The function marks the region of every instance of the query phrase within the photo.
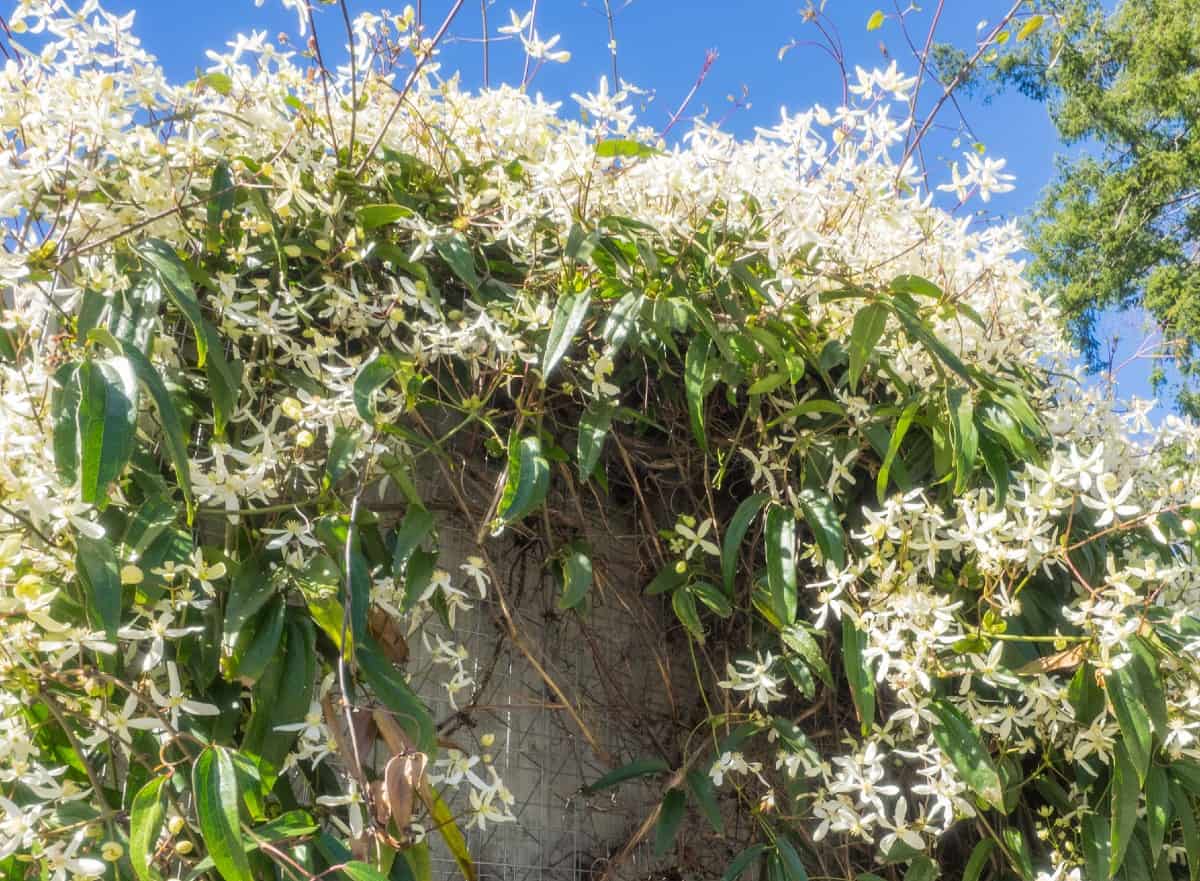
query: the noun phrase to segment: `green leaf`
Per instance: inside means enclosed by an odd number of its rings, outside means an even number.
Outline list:
[[[721,618],[727,618],[733,613],[733,608],[727,596],[714,585],[705,581],[698,581],[687,586],[686,590]]]
[[[284,629],[286,605],[277,595],[264,612],[255,621],[253,632],[243,628],[242,637],[235,645],[233,651],[225,661],[226,678],[231,681],[237,678],[247,685],[257,682],[279,649]]]
[[[674,590],[683,584],[687,579],[686,571],[682,572],[678,571],[673,563],[668,563],[656,575],[647,586],[644,591],[647,596],[653,596]]]
[[[577,450],[578,468],[580,479],[585,481],[591,477],[601,456],[605,439],[611,427],[613,412],[613,406],[607,402],[592,401],[581,417],[578,431]]]
[[[882,505],[886,495],[886,490],[892,467],[898,454],[901,445],[916,415],[920,403],[913,401],[905,406],[890,437],[887,450],[876,479],[876,493],[877,501]]]
[[[1034,872],[1032,856],[1027,840],[1021,830],[1015,826],[1008,826],[1003,829],[1002,833],[1013,867],[1024,881],[1034,881]]]
[[[711,778],[704,770],[693,769],[687,773],[686,780],[687,786],[700,810],[713,828],[719,835],[723,832],[723,817],[715,795],[713,783]]]
[[[204,366],[207,358],[209,338],[205,330],[205,323],[192,283],[185,266],[171,246],[161,239],[151,238],[140,243],[134,250],[151,265],[157,274],[168,297],[183,314],[193,329],[196,340],[198,366]]]
[[[359,208],[357,212],[358,220],[364,230],[370,230],[394,223],[398,220],[413,217],[413,211],[408,207],[396,204],[368,204]]]
[[[875,10],[869,18],[867,24],[867,31],[869,32],[877,30],[884,24],[885,19],[885,15],[882,10]]]
[[[628,780],[645,777],[667,772],[672,769],[663,759],[653,758],[637,760],[607,773],[594,783],[583,788],[583,792],[590,795]]]
[[[1200,829],[1197,824],[1193,802],[1186,790],[1178,783],[1173,781],[1170,785],[1172,806],[1176,817],[1180,822],[1183,843],[1187,856],[1189,878],[1193,881],[1200,879]]]
[[[129,853],[131,864],[139,881],[162,881],[162,873],[152,863],[165,818],[166,807],[162,787],[171,779],[168,775],[153,778],[140,789],[133,799],[130,815]]]
[[[160,374],[142,352],[130,343],[122,341],[121,346],[138,379],[149,392],[156,408],[163,431],[163,441],[176,474],[176,478],[184,499],[190,525],[194,516],[196,504],[191,483],[188,449],[188,441],[183,429],[183,422]]]
[[[672,788],[667,792],[662,800],[658,820],[655,831],[654,852],[657,857],[662,857],[670,850],[673,845],[681,822],[683,818],[686,804],[686,797],[684,791],[678,788]]]
[[[240,832],[238,811],[239,791],[234,764],[227,750],[213,744],[202,752],[193,767],[193,792],[201,834],[216,868],[226,881],[253,881],[244,841]]]
[[[413,553],[431,533],[436,522],[434,516],[426,509],[414,506],[409,508],[395,535],[395,542],[392,555],[392,576],[397,579],[401,578]]]
[[[1105,681],[1105,687],[1122,732],[1124,745],[1139,784],[1143,783],[1151,759],[1152,737],[1150,715],[1143,701],[1141,689],[1134,669],[1134,662],[1130,662],[1110,674]]]
[[[843,664],[855,708],[864,734],[869,731],[874,721],[876,688],[874,678],[866,662],[864,651],[866,647],[866,634],[857,628],[849,613],[842,615],[842,646]]]
[[[800,492],[798,499],[805,518],[825,559],[831,561],[840,569],[845,566],[845,551],[843,530],[832,503],[828,496],[806,488]]]
[[[108,640],[113,641],[117,639],[122,603],[122,588],[119,575],[119,565],[112,543],[105,538],[95,539],[81,534],[76,537],[77,552],[76,568],[84,590],[90,617],[94,616],[95,625],[104,630]]]
[[[243,841],[243,849],[248,853],[258,850],[263,843],[272,844],[289,841],[311,835],[320,828],[311,815],[302,810],[291,810],[268,822],[262,824],[247,831],[249,838]],[[195,881],[215,866],[211,857],[206,857],[192,866],[186,881]]]
[[[542,375],[548,378],[567,351],[585,318],[590,304],[591,296],[589,291],[579,293],[569,294],[560,297],[556,306],[549,334],[543,354],[542,367]]]
[[[930,707],[939,722],[933,729],[933,735],[940,749],[951,759],[961,778],[973,792],[989,805],[1004,812],[1003,789],[999,774],[974,725],[952,704],[944,700],[936,700]]]
[[[54,457],[57,471],[64,484],[72,485],[78,476],[79,452],[79,435],[77,418],[81,393],[80,379],[78,373],[79,365],[74,361],[60,366],[54,373],[50,403]]]
[[[317,677],[317,660],[313,622],[303,610],[296,609],[289,613],[283,653],[260,677],[252,692],[252,708],[242,743],[242,751],[258,757],[260,771],[266,785],[270,785],[299,735],[299,731],[280,731],[279,726],[292,725],[303,721],[310,707]]]
[[[890,284],[890,289],[895,292],[914,294],[937,300],[941,299],[943,292],[936,284],[920,276],[905,274],[894,277]]]
[[[400,369],[400,361],[393,355],[386,353],[380,353],[362,366],[354,382],[353,391],[354,402],[359,417],[366,423],[374,425],[376,417],[375,393],[392,379]]]
[[[903,881],[932,881],[937,877],[938,871],[937,865],[927,857],[923,856],[918,856],[911,861],[909,867],[904,876]]]
[[[136,427],[138,388],[135,372],[128,359],[121,357],[99,362],[88,360],[79,366],[80,394],[78,417],[80,444],[80,500],[97,505],[106,498],[108,485],[119,477],[132,453]]]
[[[807,666],[822,679],[827,686],[832,687],[832,673],[821,649],[814,637],[804,626],[798,624],[784,629],[781,634],[781,638],[785,646],[804,660]]]
[[[342,425],[337,425],[334,429],[333,439],[327,456],[324,473],[322,477],[322,488],[328,490],[337,484],[338,480],[342,477],[354,457],[358,444],[358,436],[355,431]]]
[[[225,215],[233,211],[237,194],[234,189],[235,183],[231,177],[228,162],[222,159],[215,164],[210,184],[208,201],[206,207],[206,246],[211,251],[218,251],[223,240],[222,229],[226,219]]]
[[[1140,776],[1122,739],[1115,742],[1110,801],[1111,806],[1110,851],[1107,877],[1113,878],[1124,862],[1126,853],[1133,836],[1133,830],[1137,823],[1142,774]]]
[[[401,610],[406,612],[412,609],[426,591],[432,579],[438,557],[436,553],[417,549],[411,553],[404,574],[404,595]]]
[[[499,535],[505,526],[519,521],[541,505],[545,499],[549,488],[549,466],[541,451],[541,444],[537,437],[518,438],[514,432],[509,444],[508,467],[505,485],[493,527],[492,536]]]
[[[708,449],[704,410],[704,402],[708,392],[708,361],[711,341],[706,334],[701,333],[694,338],[688,348],[685,360],[685,386],[688,407],[693,433],[701,449],[707,453]]]
[[[738,560],[740,546],[749,527],[763,506],[769,499],[769,495],[760,493],[748,497],[740,503],[726,529],[722,547],[721,561],[723,585],[726,595],[732,597],[734,592],[734,583]]]
[[[1082,834],[1081,839],[1083,853],[1088,879],[1104,879],[1108,877],[1110,847],[1110,825],[1107,818],[1097,812],[1085,811],[1082,818],[1081,830]]]
[[[591,587],[593,578],[592,563],[588,553],[587,545],[582,540],[574,540],[568,544],[562,564],[563,594],[559,600],[559,608],[563,610],[573,609],[582,603]]]
[[[1162,739],[1169,734],[1167,707],[1158,660],[1153,651],[1143,637],[1136,634],[1129,639],[1128,646],[1132,653],[1132,657],[1129,663],[1137,680],[1140,695],[1149,717],[1152,731]]]
[[[775,846],[784,870],[784,878],[788,881],[808,881],[808,874],[795,848],[789,840],[781,834],[775,837]]]
[[[351,860],[341,865],[341,872],[352,881],[389,881],[386,876],[369,864],[359,860]]]
[[[963,872],[962,881],[979,881],[991,855],[996,846],[993,839],[983,839],[975,845],[968,859]]]
[[[858,382],[864,367],[877,345],[885,329],[889,313],[887,306],[882,303],[871,303],[860,309],[854,318],[849,347],[849,357],[848,378],[851,391],[856,392]]]
[[[698,612],[693,594],[686,588],[676,589],[672,596],[672,607],[677,617],[691,635],[700,643],[704,643],[704,630]]]
[[[606,139],[596,143],[595,152],[598,157],[605,158],[628,157],[644,158],[658,154],[660,151],[632,140],[626,139]]]
[[[434,721],[425,705],[408,684],[401,673],[374,647],[372,639],[365,639],[358,645],[356,656],[365,679],[377,697],[409,735],[419,750],[427,754],[432,761],[437,749],[437,733]]]
[[[466,284],[473,294],[478,293],[481,281],[476,271],[474,258],[467,242],[460,234],[436,241],[435,247],[439,255],[447,264],[458,278]]]
[[[986,470],[993,483],[995,490],[995,499],[998,506],[1003,507],[1007,497],[1009,478],[1009,464],[1003,448],[986,435],[980,435],[979,440],[979,450]]]
[[[739,853],[730,863],[722,877],[722,881],[735,881],[757,860],[764,854],[767,848],[764,844],[754,844]]]
[[[768,584],[770,592],[773,612],[783,625],[790,625],[795,619],[797,604],[797,592],[795,546],[795,518],[792,510],[774,504],[767,512],[765,529]]]
[[[951,433],[955,455],[955,493],[961,493],[966,487],[974,465],[978,449],[978,433],[974,421],[974,404],[969,390],[954,387],[947,392]]]
[[[1170,800],[1169,783],[1165,769],[1159,765],[1152,765],[1148,770],[1145,789],[1147,831],[1151,854],[1161,854],[1169,824],[1170,808]]]

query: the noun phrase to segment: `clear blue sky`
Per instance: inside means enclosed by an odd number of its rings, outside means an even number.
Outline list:
[[[819,100],[831,107],[840,101],[839,73],[826,52],[800,44],[779,61],[776,53],[788,41],[820,40],[820,33],[801,16],[802,0],[744,0],[613,0],[620,77],[655,93],[642,119],[662,126],[695,82],[709,48],[720,54],[689,107],[689,114],[706,110],[711,120],[730,113],[730,95],[747,104],[729,114],[724,127],[737,134],[749,134],[755,125],[769,125],[778,119],[781,106],[800,110]],[[138,9],[136,28],[146,47],[157,55],[172,78],[186,79],[207,65],[203,50],[221,46],[241,30],[295,33],[296,15],[274,0],[256,8],[252,0],[107,0],[113,10]],[[971,129],[991,155],[1005,157],[1018,182],[1015,192],[994,197],[987,210],[1014,217],[1026,211],[1052,176],[1054,155],[1062,151],[1045,108],[1009,91],[986,103],[966,98],[961,102]],[[573,56],[567,65],[545,65],[531,87],[552,100],[562,100],[564,115],[577,112],[569,94],[594,89],[601,75],[611,70],[603,0],[539,0],[536,26],[543,37],[556,33]],[[894,57],[909,74],[918,66],[900,30],[890,0],[831,0],[826,7],[849,67],[885,65]],[[443,72],[460,69],[467,86],[482,84],[480,0],[467,0],[452,29],[442,57]],[[1009,4],[990,0],[949,0],[939,25],[938,38],[965,47],[973,46],[978,21],[1000,16]],[[521,77],[522,57],[517,45],[510,43],[491,47],[491,80],[515,82]],[[327,55],[345,41],[337,6],[316,6],[316,21]],[[1122,371],[1120,393],[1149,395],[1147,361]],[[1128,339],[1122,350],[1130,351],[1142,337],[1138,316],[1113,316],[1104,326]],[[932,177],[939,177],[955,152],[949,149],[948,136],[932,139],[927,157]],[[510,7],[523,14],[530,0],[489,3],[490,32],[507,21]],[[915,43],[920,46],[936,3],[927,3],[925,11],[906,18]],[[445,0],[425,0],[422,11],[427,25],[434,27],[451,4]],[[352,12],[388,7],[399,12],[404,3],[349,0]],[[877,7],[891,14],[882,27],[869,33],[865,25]],[[958,117],[948,106],[939,120],[957,127]],[[924,96],[936,98],[936,84],[926,83]]]

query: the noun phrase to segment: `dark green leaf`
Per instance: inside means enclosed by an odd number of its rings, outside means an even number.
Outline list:
[[[766,551],[768,582],[772,603],[772,608],[777,618],[785,625],[791,624],[795,619],[797,607],[797,592],[795,546],[795,518],[792,510],[774,504],[766,513]]]
[[[172,302],[183,314],[193,329],[196,340],[198,366],[205,366],[209,341],[199,303],[186,267],[169,244],[160,239],[152,238],[142,242],[135,248],[136,252],[152,266],[162,283],[164,291]]]
[[[222,230],[227,214],[231,214],[235,206],[236,193],[228,162],[222,159],[216,162],[211,179],[206,210],[206,244],[209,251],[218,251],[223,240]]]
[[[537,436],[520,439],[514,434],[509,443],[508,467],[505,485],[493,527],[493,535],[498,535],[506,525],[518,522],[541,505],[546,497],[549,487],[549,466],[541,451],[541,445]]]
[[[1150,714],[1145,705],[1138,677],[1131,662],[1112,672],[1105,680],[1106,690],[1111,702],[1123,736],[1123,741],[1139,784],[1143,783],[1151,759],[1152,739]]]
[[[1200,880],[1200,829],[1197,824],[1193,801],[1184,788],[1176,782],[1172,782],[1170,786],[1172,807],[1175,816],[1180,822],[1183,843],[1187,856],[1187,864],[1191,881]]]
[[[122,604],[122,590],[119,573],[119,565],[112,543],[105,538],[95,539],[81,534],[76,537],[77,550],[76,563],[78,574],[83,585],[90,617],[94,618],[95,625],[103,629],[109,641],[116,641]]]
[[[963,872],[962,881],[979,881],[991,855],[996,846],[993,839],[983,839],[976,844],[969,857]]]
[[[435,723],[425,705],[408,684],[402,674],[366,639],[357,647],[356,656],[365,679],[377,697],[409,735],[419,750],[425,753],[432,759],[437,750],[437,735]]]
[[[840,569],[845,566],[845,551],[843,530],[831,500],[826,495],[818,493],[810,489],[801,490],[798,497],[804,517],[813,533],[817,544],[821,551],[823,558],[832,562]]]
[[[734,583],[738,560],[740,546],[749,527],[769,498],[768,494],[755,494],[743,500],[739,505],[727,527],[722,545],[722,553],[721,557],[723,585],[727,596],[733,597]]]
[[[325,490],[335,486],[346,470],[354,457],[358,442],[358,436],[354,431],[342,425],[337,425],[334,429],[334,435],[327,458],[322,483]]]
[[[848,377],[851,393],[856,392],[858,381],[864,367],[877,345],[886,326],[889,310],[884,303],[871,303],[860,309],[854,318],[849,348],[849,360]]]
[[[465,283],[472,293],[477,293],[481,282],[476,270],[474,259],[470,247],[465,239],[458,234],[450,237],[439,240],[435,246],[438,253],[458,278]]]
[[[693,433],[701,449],[707,453],[707,436],[705,424],[704,402],[708,392],[708,361],[711,342],[707,335],[701,333],[694,338],[688,348],[685,360],[685,384],[688,407]]]
[[[79,452],[79,432],[77,419],[81,394],[80,379],[78,375],[79,364],[70,361],[55,370],[50,404],[55,462],[58,473],[64,484],[73,484],[78,476]]]
[[[674,843],[680,823],[683,817],[686,804],[686,797],[684,791],[678,788],[671,788],[665,795],[662,801],[655,833],[654,852],[657,857],[662,857],[670,850]]]
[[[904,876],[903,881],[932,881],[937,877],[938,871],[937,865],[927,857],[923,856],[918,856],[911,861],[909,867]]]
[[[1088,811],[1083,814],[1081,827],[1083,855],[1087,871],[1086,878],[1091,879],[1105,879],[1109,877],[1108,872],[1110,848],[1110,825],[1107,818],[1098,813]]]
[[[715,586],[708,582],[698,581],[688,585],[686,589],[698,600],[722,618],[728,618],[732,613],[733,609],[728,597]]]
[[[804,626],[799,624],[784,629],[781,635],[782,640],[786,647],[803,659],[807,666],[822,679],[827,686],[832,686],[832,673],[820,647],[813,636]]]
[[[875,714],[875,681],[864,656],[867,638],[865,632],[858,629],[849,614],[842,614],[842,646],[843,664],[855,707],[863,732],[868,732],[873,723]]]
[[[1110,801],[1111,806],[1110,851],[1107,877],[1114,877],[1123,864],[1137,822],[1141,783],[1141,778],[1123,741],[1119,740],[1115,742]]]
[[[983,743],[976,728],[954,705],[944,700],[936,700],[930,707],[939,722],[933,729],[933,735],[940,749],[951,759],[961,778],[973,792],[988,804],[1000,811],[1004,810],[1003,789],[998,771]]]
[[[784,870],[783,877],[788,881],[808,881],[808,874],[795,848],[788,839],[781,834],[776,837],[775,842],[776,850]]]
[[[78,420],[80,443],[80,499],[87,503],[98,504],[106,498],[108,485],[119,477],[132,453],[136,426],[138,386],[134,370],[128,359],[122,357],[100,362],[87,360],[79,366],[80,393]]]
[[[586,316],[591,297],[589,291],[561,296],[556,306],[542,360],[542,372],[544,377],[549,377],[558,363],[568,350]]]
[[[613,786],[631,779],[651,776],[670,771],[670,766],[660,758],[637,760],[614,770],[604,775],[594,783],[584,788],[585,794],[591,794]]]
[[[673,563],[668,563],[645,588],[645,595],[652,596],[667,592],[676,589],[685,582],[687,578],[686,571],[682,572],[678,571]]]
[[[978,449],[978,433],[974,421],[974,404],[969,390],[959,388],[949,389],[948,396],[951,436],[954,445],[956,478],[955,483],[955,492],[960,493],[966,488],[968,480],[973,469]]]
[[[1147,832],[1151,854],[1158,854],[1162,851],[1170,816],[1170,799],[1169,784],[1166,772],[1162,766],[1155,764],[1148,769],[1145,790]]]
[[[163,431],[163,440],[176,474],[176,478],[185,502],[189,524],[194,516],[195,502],[190,477],[190,469],[187,438],[183,430],[183,422],[161,376],[148,359],[134,346],[122,340],[121,346],[138,379],[147,388],[155,405]]]
[[[414,506],[409,509],[396,533],[392,557],[392,576],[398,580],[403,574],[410,558],[414,552],[431,533],[435,524],[435,517],[426,509]]]
[[[735,881],[757,860],[766,852],[766,846],[762,844],[754,844],[739,853],[730,863],[722,877],[722,881]]]
[[[417,549],[411,553],[404,574],[404,594],[402,610],[406,612],[412,609],[426,592],[432,579],[438,557],[437,553]]]
[[[193,791],[200,830],[214,864],[225,881],[254,881],[239,825],[239,790],[234,764],[228,752],[222,747],[213,745],[201,752],[193,767]]]
[[[1014,826],[1006,826],[1002,833],[1013,867],[1024,881],[1033,881],[1035,875],[1032,855],[1026,838],[1020,829]]]

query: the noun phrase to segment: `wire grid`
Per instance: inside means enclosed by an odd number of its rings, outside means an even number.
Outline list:
[[[499,640],[492,607],[483,604],[456,622],[455,637],[470,653],[476,679],[482,679],[494,657],[496,666],[477,703],[450,738],[468,754],[488,754],[515,799],[516,822],[463,830],[482,881],[594,881],[647,816],[662,793],[633,781],[588,798],[579,791],[611,768],[600,761],[538,673],[507,640]],[[521,628],[544,653],[540,660],[579,708],[603,748],[620,763],[654,755],[655,723],[666,727],[671,721],[658,669],[628,613],[593,586],[585,617],[556,609],[556,588],[537,559],[522,560],[520,549],[510,542],[493,550],[498,566],[510,565],[514,578],[505,586],[511,609]],[[470,537],[452,528],[440,531],[440,564],[453,572],[466,557]],[[644,843],[632,853],[612,878],[645,877],[661,867]],[[413,682],[439,721],[453,716],[456,711],[435,681]],[[457,879],[461,873],[436,834],[431,847],[434,879]],[[614,580],[637,583],[628,559],[612,559],[612,553],[595,561]],[[450,806],[464,828],[469,817],[466,785],[451,797]],[[482,747],[478,738],[490,732],[496,739],[490,750]],[[633,706],[640,721],[630,724]]]

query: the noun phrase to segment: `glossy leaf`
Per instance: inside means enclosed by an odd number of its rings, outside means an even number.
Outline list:
[[[800,492],[798,497],[801,509],[825,560],[829,560],[840,569],[845,566],[845,554],[844,535],[842,527],[832,503],[828,496],[806,488]]]
[[[79,366],[80,394],[78,416],[80,469],[80,500],[97,505],[106,498],[108,486],[120,476],[132,453],[136,426],[138,385],[135,373],[129,361],[122,357],[100,362],[88,360]]]
[[[1152,737],[1150,714],[1144,703],[1140,686],[1133,665],[1129,663],[1112,672],[1105,680],[1106,689],[1123,736],[1123,742],[1139,784],[1143,783],[1151,759]]]
[[[379,227],[388,225],[413,216],[413,211],[405,206],[396,204],[369,204],[361,207],[357,210],[358,219],[364,230],[368,231]]]
[[[980,881],[983,872],[996,846],[995,841],[991,839],[983,839],[977,843],[971,852],[963,871],[962,881]]]
[[[876,479],[876,493],[877,501],[882,505],[884,501],[889,478],[901,445],[918,411],[919,403],[915,401],[905,406],[890,437],[887,450]]]
[[[222,747],[213,745],[201,752],[193,767],[193,792],[201,834],[208,848],[210,858],[225,881],[254,881],[239,824],[239,790],[234,764],[228,752]]]
[[[950,424],[955,456],[955,492],[960,494],[964,490],[973,469],[978,450],[978,433],[974,420],[974,405],[969,391],[961,388],[953,388],[948,393]]]
[[[81,392],[78,370],[79,366],[76,362],[69,362],[60,366],[54,373],[50,404],[52,427],[52,440],[56,469],[64,484],[72,485],[78,476],[79,456],[79,435],[77,419]]]
[[[426,706],[409,685],[402,674],[374,646],[370,640],[365,640],[357,647],[356,656],[365,679],[378,699],[392,714],[396,721],[407,733],[420,750],[432,759],[437,750],[437,733],[435,723]]]
[[[1161,854],[1170,820],[1170,800],[1169,783],[1165,769],[1160,765],[1155,764],[1148,769],[1145,788],[1146,822],[1148,839],[1151,854]]]
[[[727,596],[711,583],[703,581],[697,581],[692,583],[685,589],[691,593],[695,599],[702,603],[721,618],[727,618],[733,613],[733,608]]]
[[[808,874],[795,848],[783,834],[776,836],[775,842],[776,850],[783,867],[785,881],[808,881]]]
[[[410,558],[432,532],[436,521],[432,513],[425,509],[413,506],[409,509],[396,532],[392,556],[392,577],[399,579],[403,574]]]
[[[700,619],[694,596],[687,588],[676,589],[672,596],[672,607],[678,619],[686,629],[699,643],[703,643],[705,638],[703,626]]]
[[[429,813],[432,824],[440,833],[444,843],[454,859],[465,881],[476,881],[476,870],[465,839],[458,825],[454,814],[439,794],[426,784],[419,791]]]
[[[861,308],[856,315],[853,323],[848,352],[849,356],[848,379],[852,394],[857,391],[858,382],[865,365],[875,349],[886,327],[889,311],[884,303],[871,303]]]
[[[797,591],[795,545],[795,518],[791,510],[774,504],[767,512],[765,525],[767,572],[772,608],[777,618],[785,625],[791,624],[795,619],[797,607]]]
[[[714,830],[720,835],[724,828],[722,813],[715,794],[714,787],[711,777],[704,770],[694,769],[687,773],[686,780],[688,791],[692,794],[693,800]]]

